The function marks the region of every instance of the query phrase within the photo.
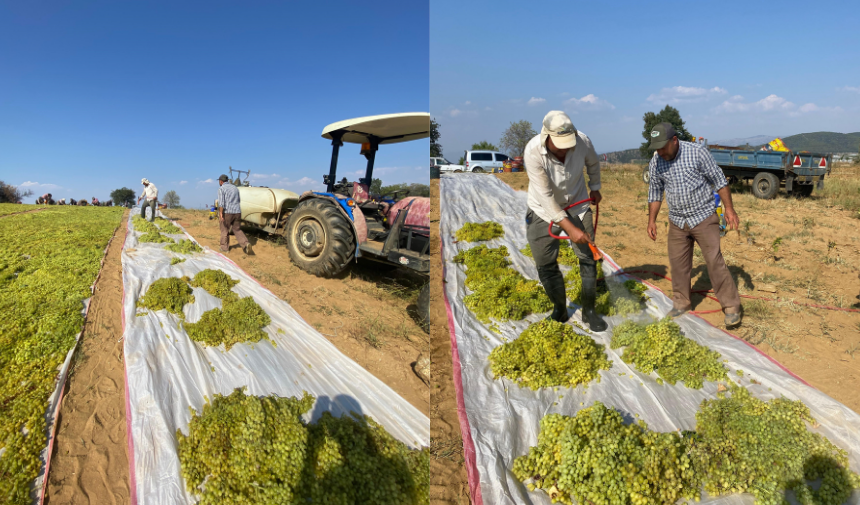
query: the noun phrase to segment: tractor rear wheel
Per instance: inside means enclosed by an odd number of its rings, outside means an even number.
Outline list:
[[[354,259],[356,244],[351,225],[334,203],[323,198],[313,198],[300,202],[290,216],[286,228],[287,245],[291,260],[303,270],[320,277],[332,277],[341,272]]]
[[[761,199],[773,199],[777,194],[780,187],[780,182],[778,177],[774,174],[766,172],[759,172],[754,178],[752,187],[754,196]]]
[[[642,179],[645,184],[650,184],[650,167],[645,167],[643,170],[642,175]]]

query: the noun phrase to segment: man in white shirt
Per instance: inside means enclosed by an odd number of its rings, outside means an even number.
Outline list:
[[[569,237],[579,263],[582,286],[581,296],[583,320],[592,331],[605,331],[607,325],[595,311],[597,264],[589,246],[593,244],[594,229],[590,202],[585,202],[565,211],[566,206],[592,197],[594,205],[600,203],[600,165],[594,148],[589,138],[573,126],[567,114],[561,111],[551,111],[544,118],[541,132],[528,143],[524,152],[524,163],[529,180],[528,197],[528,210],[526,215],[527,235],[540,280],[554,307],[551,317],[554,321],[564,322],[568,320],[567,299],[564,278],[558,266],[559,241],[549,235],[549,222],[555,223],[553,233],[557,235],[563,230]],[[586,187],[585,171],[589,179]]]
[[[144,190],[142,194],[138,199],[138,205],[143,198],[144,202],[141,206],[141,218],[146,220],[146,208],[150,206],[151,212],[150,211],[151,216],[149,220],[150,222],[154,221],[155,215],[156,215],[158,191],[154,184],[144,177],[141,182],[144,186]]]

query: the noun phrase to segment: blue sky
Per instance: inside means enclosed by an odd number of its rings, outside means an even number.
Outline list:
[[[472,2],[433,0],[431,4],[430,87],[430,111],[439,123],[444,156],[454,163],[472,143],[487,140],[497,145],[504,130],[514,121],[529,120],[538,131],[544,115],[550,110],[567,110],[575,126],[590,136],[598,153],[639,147],[645,111],[660,111],[667,103],[678,108],[691,134],[715,140],[762,135],[782,136],[815,131],[860,132],[860,9],[855,2],[556,2],[545,4],[512,1]]]
[[[0,180],[34,191],[34,197],[50,191],[56,198],[106,198],[113,189],[125,186],[141,192],[140,178],[148,177],[162,193],[175,189],[186,207],[198,207],[215,199],[215,179],[229,167],[251,171],[255,183],[294,190],[322,189],[322,175],[328,172],[331,146],[319,136],[325,125],[348,118],[398,112],[427,112],[429,108],[429,5],[427,1],[358,3],[354,2],[34,2],[0,1]],[[427,162],[429,139],[382,147],[377,154],[375,174],[386,183],[428,181]],[[365,161],[356,145],[347,144],[341,152],[338,176],[355,180],[364,174]]]

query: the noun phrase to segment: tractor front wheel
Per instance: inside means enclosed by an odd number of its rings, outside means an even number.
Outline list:
[[[354,236],[349,222],[333,202],[320,198],[312,198],[299,203],[290,216],[287,225],[286,239],[291,260],[303,270],[320,277],[333,277],[342,271],[353,260],[356,245]]]

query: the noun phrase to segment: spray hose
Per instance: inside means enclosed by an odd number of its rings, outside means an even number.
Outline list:
[[[599,261],[603,259],[601,254],[593,243],[589,241],[588,245],[595,261]],[[552,233],[553,222],[549,222],[548,234],[552,237],[558,239],[570,239],[570,237],[562,235],[556,235]],[[594,233],[595,237],[599,219],[599,204],[595,203]],[[566,211],[571,208],[586,202],[593,202],[594,198],[588,198],[569,205],[562,210]]]

